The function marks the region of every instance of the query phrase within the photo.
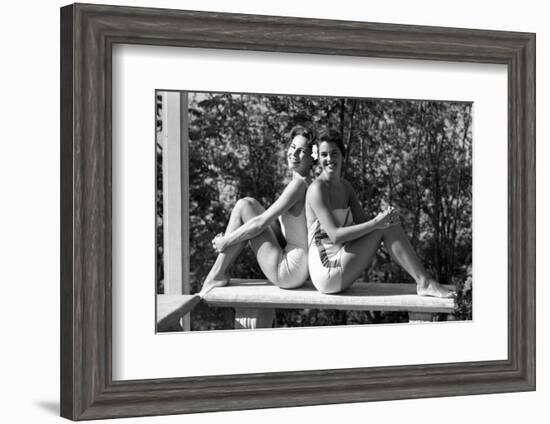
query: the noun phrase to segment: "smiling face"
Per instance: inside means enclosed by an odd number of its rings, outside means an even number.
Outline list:
[[[343,160],[343,155],[338,145],[334,142],[326,141],[322,141],[319,146],[319,162],[321,166],[324,173],[328,176],[336,175],[340,176]]]
[[[310,146],[308,146],[308,141],[303,135],[297,135],[292,139],[287,152],[287,159],[289,168],[293,171],[297,172],[303,176],[307,174],[312,166],[313,160],[311,155],[312,151]]]

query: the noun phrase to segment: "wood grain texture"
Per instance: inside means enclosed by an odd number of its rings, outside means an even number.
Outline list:
[[[417,296],[415,284],[401,284],[367,283],[356,282],[350,289],[338,294],[323,294],[316,290],[311,284],[292,290],[284,290],[263,280],[246,280],[232,279],[229,285],[212,289],[203,298],[209,305],[217,307],[224,306],[248,308],[292,308],[301,309],[306,308],[352,310],[429,312],[436,313],[454,313],[454,299],[444,299],[431,297]]]
[[[73,95],[72,91],[73,71],[73,6],[61,9],[61,25],[60,38],[61,42],[60,61],[61,78],[60,83],[60,132],[62,141],[60,145],[60,185],[61,189],[60,202],[60,276],[61,280],[60,291],[61,301],[60,320],[61,324],[60,339],[60,391],[60,408],[62,416],[74,416],[74,407],[77,400],[73,394],[74,384],[73,361],[67,359],[72,357],[74,346],[74,328],[73,301],[74,297],[73,278],[74,261],[73,254],[73,223],[74,219],[72,203],[74,195],[73,186],[73,123]]]
[[[61,408],[63,416],[74,420],[292,406],[532,390],[535,386],[535,34],[522,33],[257,16],[77,4],[61,10],[61,385]],[[507,64],[509,73],[509,267],[509,360],[462,363],[364,368],[112,382],[111,375],[112,270],[111,159],[111,53],[114,43],[181,46],[412,59]]]
[[[200,302],[201,298],[199,294],[183,295],[157,295],[156,311],[157,331],[162,332],[178,321],[187,314],[191,312],[196,305]]]

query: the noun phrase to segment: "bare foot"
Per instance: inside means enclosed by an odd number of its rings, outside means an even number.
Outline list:
[[[447,288],[433,280],[430,280],[427,284],[423,285],[417,285],[417,294],[421,296],[426,296],[444,298],[450,298],[454,296],[455,292]]]
[[[215,276],[215,279],[208,275],[203,283],[202,289],[200,290],[199,294],[201,297],[208,293],[211,290],[216,287],[221,287],[227,285],[229,281],[229,277],[225,276]]]

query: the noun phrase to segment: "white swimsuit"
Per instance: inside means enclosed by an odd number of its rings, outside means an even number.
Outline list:
[[[272,283],[282,288],[295,288],[300,286],[304,283],[308,276],[308,268],[307,227],[305,215],[305,204],[301,212],[298,216],[294,216],[288,212],[282,214],[279,218],[282,231],[287,243],[282,254],[277,269],[278,281]]]
[[[342,290],[342,276],[343,270],[341,261],[341,257],[346,244],[336,244],[332,242],[323,228],[317,218],[316,218],[309,228],[309,253],[308,257],[309,267],[309,271],[312,282],[317,289],[324,293],[336,293]],[[340,227],[352,225],[353,219],[349,207],[345,209],[337,209],[333,210],[333,215],[337,221],[336,224]]]

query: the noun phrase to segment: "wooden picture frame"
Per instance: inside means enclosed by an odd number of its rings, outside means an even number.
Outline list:
[[[141,8],[76,4],[61,8],[61,398],[61,416],[74,420],[248,409],[535,390],[535,34],[525,33],[413,26]],[[112,48],[115,43],[231,49],[427,60],[505,64],[508,72],[508,359],[491,361],[194,377],[142,380],[112,381],[112,211],[112,133]]]

